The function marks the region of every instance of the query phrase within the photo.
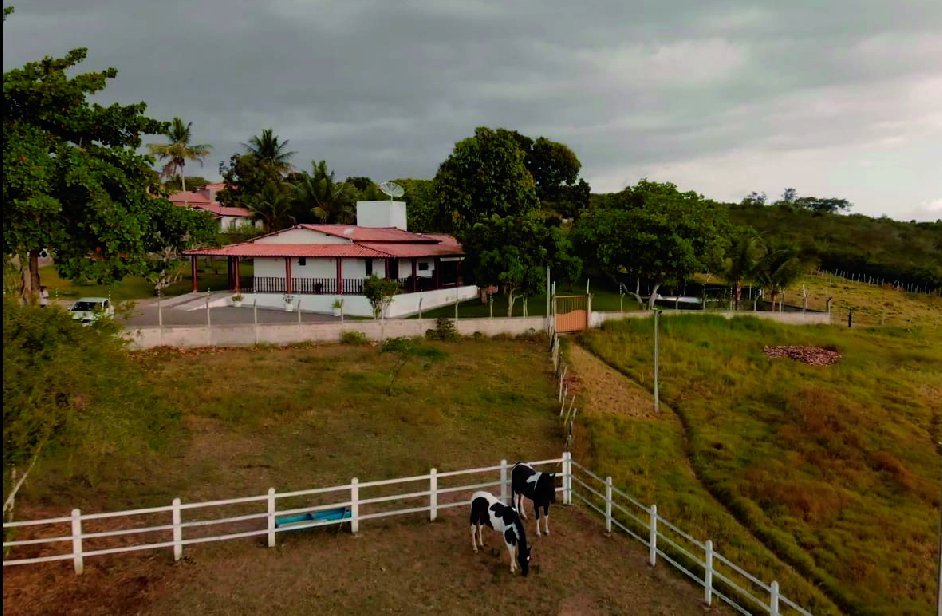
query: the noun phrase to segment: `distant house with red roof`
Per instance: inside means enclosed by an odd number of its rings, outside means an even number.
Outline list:
[[[292,296],[302,311],[331,312],[335,299],[342,299],[344,315],[372,316],[371,306],[363,294],[363,283],[367,277],[394,278],[400,282],[401,291],[390,306],[387,316],[400,316],[476,297],[476,286],[463,286],[461,265],[465,255],[460,245],[452,236],[409,232],[406,227],[405,203],[397,201],[357,202],[357,225],[304,224],[258,237],[246,242],[209,249],[194,250],[183,253],[192,259],[193,289],[197,290],[196,261],[197,257],[226,257],[229,263],[230,288],[261,307],[285,307],[284,296]],[[254,263],[254,272],[250,282],[241,280],[240,264],[249,258]]]
[[[197,191],[178,192],[170,195],[169,200],[176,205],[186,207],[203,210],[211,213],[218,221],[222,232],[235,230],[245,225],[253,225],[257,228],[261,228],[261,221],[253,221],[253,214],[249,209],[240,207],[230,207],[222,205],[215,199],[216,193],[224,188],[224,183],[214,183],[205,186]]]

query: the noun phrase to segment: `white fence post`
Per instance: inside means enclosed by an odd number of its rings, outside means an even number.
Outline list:
[[[711,540],[707,540],[705,543],[705,563],[704,586],[704,601],[707,606],[712,606],[713,582],[713,544]]]
[[[568,505],[572,503],[572,475],[571,452],[567,451],[563,453],[563,503]]]
[[[502,504],[508,504],[507,485],[508,481],[507,462],[504,458],[500,463],[500,499]],[[512,502],[511,505],[515,505]]]
[[[611,534],[612,522],[612,479],[609,475],[605,480],[606,486],[606,501],[605,514],[606,532]]]
[[[777,581],[773,581],[771,584],[770,616],[779,616],[780,612],[779,605],[780,593],[779,589],[779,585]]]
[[[172,512],[173,538],[174,545],[173,548],[174,560],[179,561],[182,557],[183,548],[182,539],[182,523],[181,498],[174,498],[172,504],[173,507]]]
[[[351,481],[351,533],[355,534],[358,533],[359,523],[359,515],[358,508],[359,510],[358,495],[358,480],[355,476]]]
[[[276,500],[275,495],[276,493],[274,488],[268,489],[267,510],[268,547],[275,547],[276,543]]]
[[[658,517],[656,505],[651,505],[649,512],[650,516],[649,550],[649,564],[655,567],[657,554],[657,519]]]
[[[430,472],[430,521],[436,520],[437,516],[437,469],[433,468]]]
[[[73,509],[71,513],[72,542],[73,544],[73,562],[75,573],[80,576],[83,572],[82,535],[82,530],[81,513],[79,509]]]

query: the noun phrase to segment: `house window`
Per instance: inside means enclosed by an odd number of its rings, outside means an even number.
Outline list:
[[[301,266],[305,266],[306,264],[306,257],[299,257],[298,260],[298,265]]]
[[[429,263],[427,262],[420,262],[418,265],[418,270],[421,271],[428,271],[429,269]]]
[[[365,262],[365,269],[366,277],[369,277],[373,275],[373,260],[371,259],[366,259]]]

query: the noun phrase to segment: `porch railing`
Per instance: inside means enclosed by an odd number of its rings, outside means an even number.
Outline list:
[[[351,279],[347,278],[342,279],[338,288],[338,280],[333,277],[311,278],[292,278],[292,293],[303,295],[363,295],[364,278]],[[257,293],[287,293],[286,280],[282,277],[258,276],[253,279],[242,279],[241,287],[245,292],[253,291]],[[441,281],[437,287],[431,277],[418,277],[414,289],[411,276],[397,279],[400,284],[400,293],[410,293],[414,291],[429,291],[438,288],[452,288],[456,286],[455,281]]]

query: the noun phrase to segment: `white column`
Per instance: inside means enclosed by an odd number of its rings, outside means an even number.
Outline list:
[[[650,516],[649,551],[649,564],[655,567],[657,554],[657,517],[658,517],[656,505],[651,505],[649,512]]]
[[[705,543],[705,565],[704,588],[704,601],[707,606],[712,606],[713,582],[713,544],[711,540],[707,540]]]
[[[780,612],[779,603],[780,596],[779,585],[777,581],[773,581],[771,584],[770,616],[779,616]]]
[[[606,488],[605,516],[606,528],[606,532],[611,534],[612,524],[612,479],[609,475],[605,480]]]
[[[437,516],[437,469],[433,468],[430,472],[430,521],[436,520]]]
[[[506,505],[508,502],[507,486],[508,482],[507,461],[502,459],[500,463],[500,497],[501,503]]]
[[[359,506],[358,499],[358,480],[355,476],[351,481],[351,533],[355,534],[358,533],[359,523],[359,515],[358,510]]]
[[[174,498],[172,504],[173,507],[172,512],[173,538],[174,546],[173,545],[174,560],[179,561],[182,557],[183,546],[182,539],[182,523],[181,498]]]
[[[268,547],[275,547],[276,543],[276,508],[275,489],[271,487],[268,491],[267,510]]]
[[[79,509],[73,509],[71,513],[72,545],[73,543],[73,562],[75,573],[80,576],[83,572],[82,537],[82,528],[81,513]]]

